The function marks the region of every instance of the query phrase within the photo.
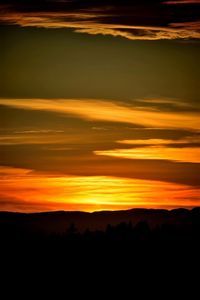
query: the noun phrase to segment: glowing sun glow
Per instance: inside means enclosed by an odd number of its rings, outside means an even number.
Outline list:
[[[86,177],[82,176],[51,176],[44,174],[36,175],[32,172],[28,170],[9,168],[1,168],[2,181],[1,196],[6,201],[0,203],[0,210],[29,211],[56,210],[62,209],[69,210],[79,210],[90,211],[112,209],[127,209],[135,207],[152,207],[156,208],[161,207],[170,208],[178,206],[190,206],[195,205],[195,201],[198,200],[198,190],[189,186],[158,181],[133,179],[119,178],[104,176],[90,176]]]

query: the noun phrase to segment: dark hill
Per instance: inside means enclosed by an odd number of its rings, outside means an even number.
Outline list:
[[[127,223],[131,222],[134,226],[138,223],[143,221],[147,222],[150,228],[163,225],[186,226],[192,224],[200,223],[200,208],[198,207],[191,210],[183,209],[175,209],[170,211],[161,209],[134,209],[122,211],[105,211],[89,213],[76,211],[75,212],[59,211],[52,212],[32,213],[28,214],[24,213],[0,212],[0,230],[22,230],[33,232],[40,232],[49,234],[54,233],[64,233],[71,224],[74,224],[77,229],[81,232],[87,229],[94,230],[105,230],[108,224],[115,225],[122,223]]]

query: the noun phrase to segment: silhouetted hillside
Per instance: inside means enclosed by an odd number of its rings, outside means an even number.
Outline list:
[[[200,265],[199,255],[200,251],[200,208],[195,208],[191,210],[179,209],[170,211],[164,210],[156,210],[136,209],[125,211],[85,213],[81,212],[56,212],[28,214],[0,212],[0,255],[6,270],[14,269],[18,272],[24,267],[24,274],[38,272],[42,266],[45,277],[52,274],[54,268],[54,277],[63,272],[70,274],[74,272],[76,277],[79,272],[85,273],[89,270],[91,275],[111,271],[109,276],[117,275],[121,267],[121,275],[126,274],[128,269],[136,275],[140,274],[141,278],[148,276],[152,270],[156,270],[158,278],[168,270],[169,274],[173,273],[175,279],[185,274],[186,267],[190,273]]]
[[[74,224],[78,231],[82,232],[88,229],[93,231],[98,230],[105,230],[108,224],[113,226],[124,222],[127,223],[131,222],[133,226],[140,222],[146,221],[151,228],[162,225],[170,225],[183,226],[199,222],[200,218],[200,208],[195,208],[191,210],[183,209],[175,209],[170,211],[157,209],[134,209],[123,211],[104,211],[91,213],[81,212],[68,212],[62,211],[26,214],[24,213],[0,212],[0,228],[1,232],[4,230],[15,230],[24,231],[22,230],[38,233],[36,232],[50,234],[55,233],[60,234],[64,233],[71,224]]]

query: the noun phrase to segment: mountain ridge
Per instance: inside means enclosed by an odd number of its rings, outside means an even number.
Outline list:
[[[0,228],[12,228],[29,231],[40,232],[44,232],[48,234],[56,233],[61,234],[65,232],[73,224],[81,233],[87,229],[94,230],[105,230],[108,225],[116,225],[122,223],[131,223],[134,225],[146,221],[151,228],[165,224],[172,224],[178,226],[183,226],[191,223],[197,222],[198,218],[200,221],[200,207],[196,207],[190,210],[183,208],[178,208],[170,210],[162,209],[153,209],[135,208],[127,210],[86,212],[78,211],[54,211],[46,212],[26,213],[16,212],[0,211]]]

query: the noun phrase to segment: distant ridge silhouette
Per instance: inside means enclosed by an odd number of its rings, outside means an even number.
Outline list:
[[[164,224],[180,226],[195,223],[200,219],[200,207],[197,207],[190,210],[182,208],[170,210],[161,209],[144,209],[136,208],[128,210],[112,211],[102,211],[90,213],[78,211],[59,211],[49,212],[29,213],[7,212],[0,212],[0,229],[2,230],[8,227],[23,230],[23,228],[32,232],[41,232],[49,234],[54,233],[60,234],[64,233],[71,224],[74,224],[81,233],[87,229],[92,230],[105,230],[108,224],[115,226],[123,222],[127,223],[131,222],[133,226],[140,222],[147,222],[151,229]]]
[[[157,279],[163,280],[163,276],[170,274],[166,279],[167,284],[174,274],[174,282],[186,274],[191,278],[191,274],[198,274],[200,263],[199,255],[200,251],[200,207],[191,210],[183,209],[175,209],[170,211],[161,209],[133,209],[125,211],[106,211],[90,213],[82,212],[69,212],[61,211],[26,214],[22,213],[0,212],[0,255],[5,266],[5,270],[13,270],[17,271],[16,277],[19,278],[19,272],[24,268],[25,278],[29,273],[39,274],[43,268],[42,279],[53,275],[64,274],[59,269],[70,275],[75,271],[75,277],[82,272],[81,280],[86,276],[88,269],[92,277],[96,278],[95,274],[109,274],[108,282],[112,276],[119,275],[119,269],[122,269],[121,276],[129,274],[128,269],[137,276],[141,276],[143,282],[145,275],[148,282],[151,277],[155,280],[151,275],[151,271],[156,271]],[[193,272],[194,266],[197,271]]]

